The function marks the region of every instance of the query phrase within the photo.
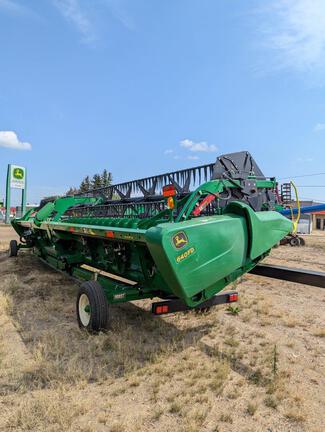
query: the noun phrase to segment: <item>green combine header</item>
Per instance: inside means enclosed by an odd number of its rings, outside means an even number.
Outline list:
[[[77,297],[77,317],[80,326],[91,331],[98,331],[107,327],[109,315],[109,305],[148,298],[160,297],[163,301],[153,304],[153,311],[157,314],[173,312],[190,308],[200,308],[236,300],[237,293],[217,294],[237,278],[250,271],[267,255],[272,247],[291,231],[292,223],[276,211],[277,205],[276,180],[264,176],[248,151],[219,156],[215,163],[128,182],[90,191],[85,194],[65,197],[42,202],[38,208],[28,211],[22,218],[13,220],[12,225],[20,237],[20,243],[11,240],[10,255],[15,256],[20,248],[32,248],[34,253],[53,267],[83,282]]]

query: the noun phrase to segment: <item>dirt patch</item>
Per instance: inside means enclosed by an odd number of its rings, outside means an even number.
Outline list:
[[[0,229],[3,251],[0,257],[0,291],[7,304],[7,310],[33,362],[29,365],[13,360],[10,375],[1,366],[0,387],[0,431],[127,431],[202,431],[206,432],[291,431],[320,432],[324,430],[325,379],[324,362],[325,347],[324,328],[325,293],[320,289],[248,275],[235,287],[240,291],[239,314],[222,306],[200,315],[192,313],[155,317],[150,314],[150,300],[111,308],[111,329],[105,334],[90,336],[78,329],[75,316],[75,298],[78,287],[68,278],[49,269],[27,251],[21,251],[17,259],[7,258],[5,251],[6,243],[12,236],[11,231],[4,240]],[[273,250],[271,256],[265,261],[289,266],[311,268],[325,271],[325,236],[310,236],[304,248],[281,247]],[[0,362],[5,362],[7,357],[8,335],[1,330]]]

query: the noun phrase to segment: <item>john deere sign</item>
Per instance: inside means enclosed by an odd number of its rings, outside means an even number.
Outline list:
[[[24,189],[25,187],[25,168],[13,165],[11,165],[11,170],[10,187],[13,188],[20,189]]]
[[[24,214],[26,209],[26,169],[23,167],[9,164],[7,174],[6,197],[6,220],[5,218],[6,223],[10,223],[10,215],[11,189],[19,189],[22,191],[21,206],[21,214]]]

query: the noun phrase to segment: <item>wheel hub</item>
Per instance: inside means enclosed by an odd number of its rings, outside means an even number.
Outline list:
[[[91,311],[90,302],[88,297],[86,294],[82,294],[79,299],[79,314],[80,320],[83,326],[86,327],[88,326],[90,321],[91,315]]]

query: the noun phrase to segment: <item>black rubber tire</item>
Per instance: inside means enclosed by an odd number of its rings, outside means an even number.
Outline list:
[[[77,318],[80,329],[84,329],[92,333],[96,333],[100,331],[104,331],[108,328],[109,312],[109,307],[104,291],[102,287],[98,282],[94,281],[86,281],[81,285],[77,296],[76,307]],[[88,325],[85,326],[82,322],[79,313],[79,304],[80,298],[84,293],[87,297],[90,305],[90,319]]]
[[[11,240],[9,246],[9,257],[16,257],[18,253],[18,244],[16,240]]]
[[[300,246],[300,239],[297,237],[292,237],[290,240],[290,246],[294,247],[296,246]]]
[[[299,236],[300,244],[301,246],[305,246],[306,243],[304,238],[300,237]]]

